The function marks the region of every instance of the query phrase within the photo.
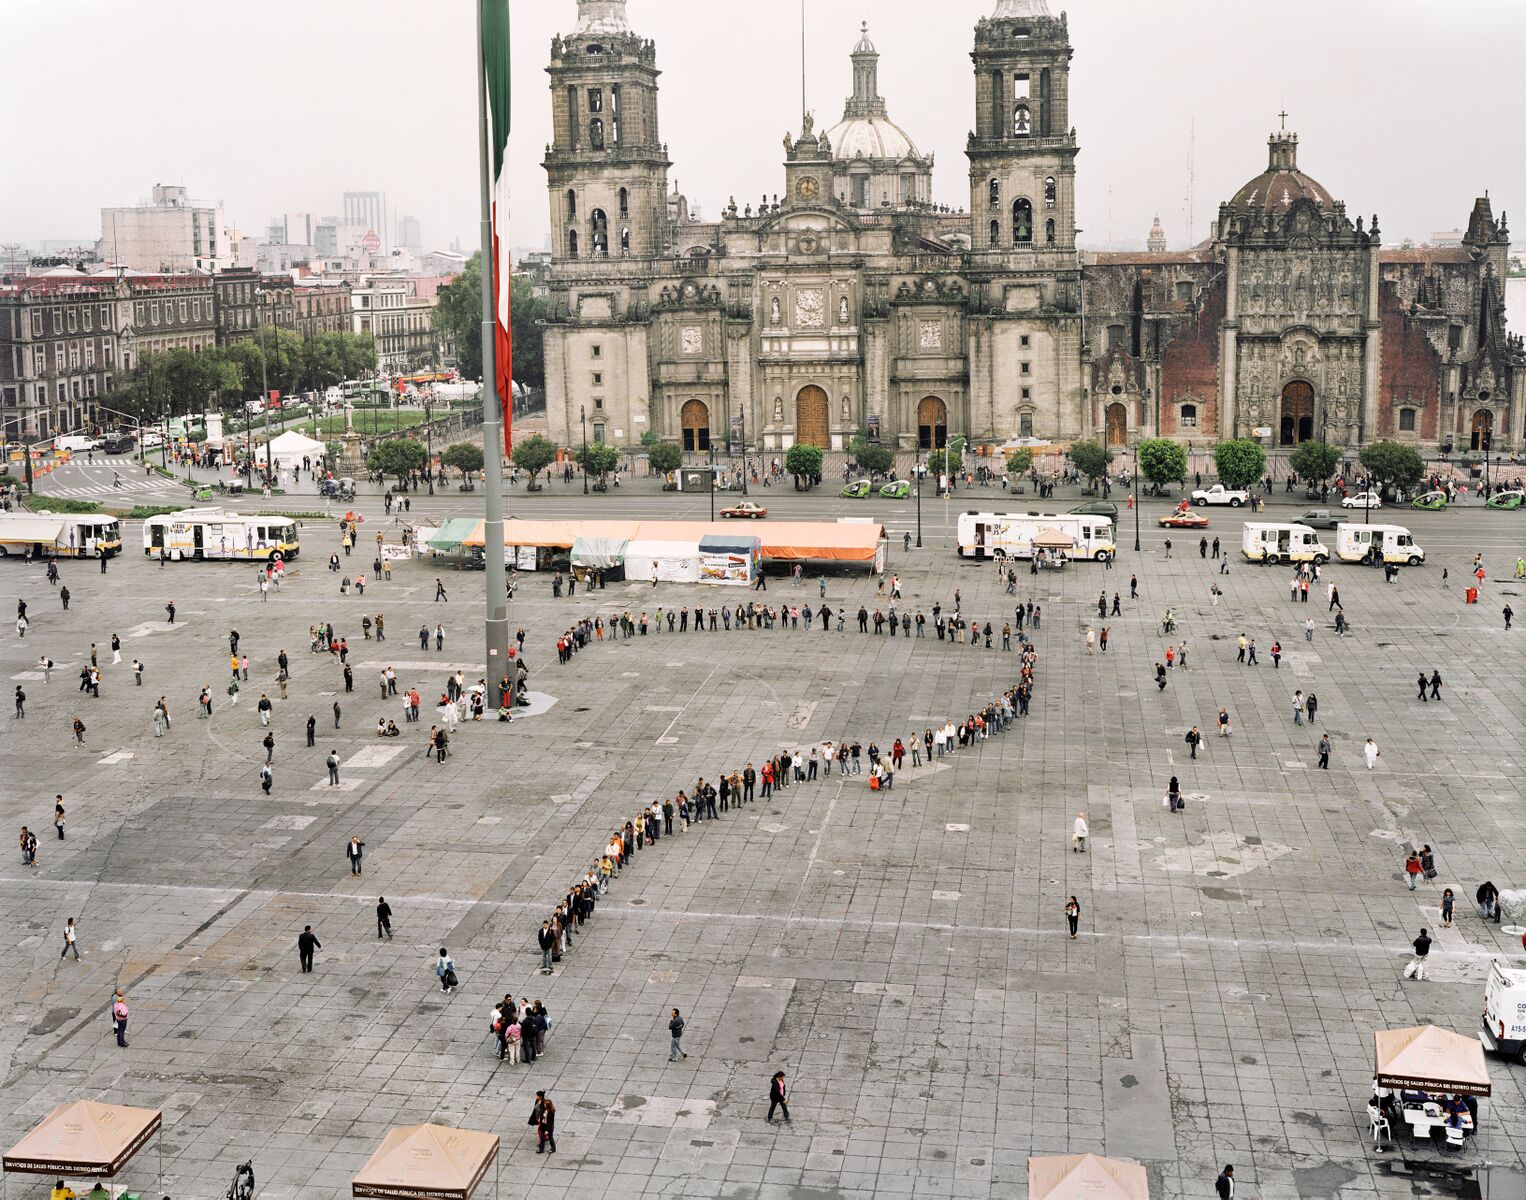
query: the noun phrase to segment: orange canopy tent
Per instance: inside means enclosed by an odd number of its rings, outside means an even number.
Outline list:
[[[1380,1087],[1431,1091],[1487,1097],[1491,1095],[1491,1084],[1482,1045],[1477,1037],[1460,1035],[1431,1025],[1375,1032],[1376,1080]]]
[[[1088,1153],[1062,1156],[1032,1156],[1028,1159],[1029,1179],[1029,1200],[1149,1200],[1147,1170],[1139,1165]]]
[[[59,1106],[3,1156],[3,1171],[66,1177],[113,1178],[162,1127],[161,1111],[83,1100]]]
[[[496,1163],[501,1139],[495,1135],[432,1124],[425,1124],[391,1130],[352,1182],[352,1196],[391,1200],[469,1200],[491,1166]]]

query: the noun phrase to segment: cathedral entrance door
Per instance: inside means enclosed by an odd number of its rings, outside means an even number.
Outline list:
[[[825,449],[830,447],[829,412],[829,402],[826,392],[818,386],[808,385],[800,390],[796,400],[795,443]]]
[[[1471,449],[1477,451],[1490,449],[1493,413],[1488,409],[1479,409],[1473,414],[1471,428]]]
[[[1310,384],[1300,379],[1287,383],[1282,395],[1278,445],[1283,446],[1295,446],[1314,437],[1314,391]]]
[[[708,407],[704,402],[697,399],[691,399],[682,406],[681,413],[682,441],[685,452],[708,452],[710,448],[710,433]]]
[[[917,416],[919,449],[925,450],[945,448],[947,443],[947,406],[939,397],[930,395],[923,398],[919,403]]]
[[[1105,426],[1106,446],[1111,449],[1125,447],[1127,440],[1127,409],[1123,403],[1115,402],[1107,407],[1105,415]]]

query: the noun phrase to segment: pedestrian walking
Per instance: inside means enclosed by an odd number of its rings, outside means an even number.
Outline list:
[[[268,762],[260,766],[259,773],[260,785],[263,792],[267,795],[271,794],[273,783],[273,768]]]
[[[434,597],[435,602],[448,601],[446,590],[441,579],[437,576],[436,583],[436,589]]]
[[[310,714],[307,719],[305,728],[306,732],[306,745],[309,747],[315,747],[316,717]]]
[[[127,1048],[129,1044],[126,1039],[129,1016],[129,1010],[125,995],[120,989],[114,992],[111,1014],[114,1026],[117,1045],[122,1048]]]
[[[1190,756],[1192,760],[1196,760],[1198,751],[1203,739],[1201,732],[1198,726],[1194,725],[1185,736],[1184,740],[1190,749]]]
[[[299,959],[302,973],[312,973],[313,967],[314,953],[316,949],[321,949],[321,941],[313,934],[311,925],[306,925],[298,940]]]
[[[1444,928],[1453,928],[1453,918],[1455,903],[1455,897],[1452,888],[1446,888],[1443,892],[1441,904],[1441,923]]]
[[[1073,826],[1073,852],[1085,853],[1087,839],[1089,835],[1089,827],[1084,812],[1077,814]]]
[[[1331,750],[1331,743],[1327,733],[1322,733],[1318,745],[1318,753],[1319,757],[1318,768],[1324,770],[1328,770],[1329,761]]]
[[[14,702],[15,708],[14,719],[23,719],[25,716],[25,707],[27,696],[22,686],[18,684],[15,688],[14,695]]]
[[[384,937],[388,940],[392,939],[391,919],[392,909],[383,896],[379,897],[376,906],[376,914],[378,934],[378,941]]]
[[[1404,869],[1408,890],[1415,891],[1423,869],[1418,851],[1411,850],[1406,859]]]
[[[68,917],[64,931],[63,948],[60,955],[61,961],[72,951],[76,961],[80,959],[77,943],[77,929],[75,917]]]
[[[1077,897],[1072,895],[1064,908],[1069,930],[1069,938],[1074,941],[1078,935],[1078,926],[1080,914],[1080,907]]]
[[[358,876],[363,874],[363,858],[364,844],[357,836],[352,836],[346,847],[346,854],[350,864],[352,875]],[[331,766],[331,783],[337,782],[337,762]],[[337,758],[332,751],[330,758]]]
[[[113,655],[113,665],[121,664],[121,640],[119,634],[113,633],[111,637],[111,647]]]
[[[54,822],[58,840],[65,840],[65,825],[66,813],[62,794],[56,796]]]
[[[1215,1182],[1216,1194],[1220,1200],[1232,1200],[1234,1193],[1234,1167],[1230,1165],[1225,1165]]]
[[[1424,981],[1426,965],[1432,942],[1427,929],[1422,928],[1419,934],[1412,944],[1414,956],[1403,972],[1403,978]]]
[[[770,1105],[766,1119],[769,1123],[773,1122],[775,1109],[783,1109],[783,1120],[787,1123],[791,1123],[790,1115],[787,1100],[786,1077],[784,1071],[777,1071],[772,1078],[769,1091]]]
[[[530,1123],[536,1125],[538,1138],[537,1154],[548,1152],[555,1154],[556,1150],[555,1131],[555,1119],[556,1107],[544,1091],[537,1091],[535,1105],[532,1110]],[[526,1036],[525,1040],[528,1044],[530,1039]]]
[[[669,1025],[670,1037],[670,1062],[688,1058],[682,1047],[682,1039],[685,1028],[685,1023],[678,1008],[672,1008]]]
[[[339,774],[339,758],[336,750],[331,750],[325,760],[327,766],[329,786],[336,786],[340,783]]]
[[[439,952],[439,956],[435,968],[435,972],[441,984],[442,992],[448,994],[454,992],[458,986],[458,978],[455,965],[446,947],[441,946]]]
[[[1376,764],[1377,759],[1381,756],[1378,748],[1372,737],[1367,737],[1363,751],[1367,769],[1370,771],[1374,769]]]

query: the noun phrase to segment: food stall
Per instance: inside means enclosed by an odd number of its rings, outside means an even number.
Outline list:
[[[1029,1200],[1148,1200],[1149,1195],[1147,1171],[1143,1166],[1090,1153],[1058,1156],[1030,1156],[1028,1160]]]
[[[1059,569],[1067,565],[1070,554],[1075,548],[1075,541],[1071,536],[1053,528],[1047,528],[1038,532],[1033,539],[1034,555],[1038,569]]]
[[[1375,1140],[1385,1120],[1391,1133],[1403,1128],[1414,1141],[1422,1144],[1439,1136],[1447,1149],[1460,1150],[1479,1128],[1478,1098],[1491,1096],[1491,1083],[1481,1042],[1475,1037],[1461,1035],[1430,1025],[1374,1032],[1376,1067],[1369,1114],[1374,1123]]]

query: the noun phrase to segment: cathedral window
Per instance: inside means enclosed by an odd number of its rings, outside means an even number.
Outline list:
[[[1125,326],[1121,324],[1112,324],[1107,327],[1106,343],[1108,351],[1115,351],[1123,349],[1125,342]]]
[[[1031,133],[1031,113],[1027,103],[1019,103],[1014,107],[1013,126],[1013,134],[1017,137],[1028,137]]]
[[[577,215],[577,203],[575,190],[569,189],[566,194],[566,215],[569,220],[575,220]]]
[[[1030,96],[1030,76],[1025,73],[1014,74],[1012,100],[1017,101],[1027,100]]]
[[[990,222],[989,233],[990,246],[995,246],[999,245],[1000,239],[1000,230],[999,221],[993,220]]]
[[[598,88],[588,88],[588,111],[591,113],[598,113],[603,111],[603,96],[602,89]]]
[[[630,252],[630,232],[628,227],[622,227],[620,233],[620,250],[622,255],[628,256]]]
[[[911,174],[902,174],[901,178],[901,199],[903,204],[915,201],[915,176]]]
[[[1052,218],[1046,219],[1045,232],[1045,239],[1047,244],[1053,245],[1056,241],[1056,221]]]
[[[1180,409],[1180,428],[1195,428],[1197,424],[1197,406],[1193,404],[1183,404]]]
[[[619,212],[622,217],[628,216],[629,208],[628,189],[621,187],[618,192],[618,202]]]
[[[575,86],[569,85],[566,90],[567,98],[567,116],[570,144],[569,148],[575,151],[578,147],[578,128],[579,124],[578,111],[577,90]]]
[[[578,231],[569,229],[567,237],[567,252],[569,258],[576,259],[579,253],[578,242]]]
[[[1046,205],[1051,207],[1056,204],[1057,196],[1057,186],[1055,177],[1049,175],[1044,182],[1044,200]]]
[[[1025,198],[1018,198],[1013,205],[1013,229],[1012,236],[1014,244],[1024,244],[1031,243],[1033,239],[1033,228],[1032,224],[1033,216],[1031,202]]]
[[[604,150],[604,124],[601,118],[594,117],[589,123],[589,138],[591,148],[595,150]]]
[[[1416,410],[1412,408],[1403,408],[1399,410],[1398,427],[1401,432],[1414,432],[1416,428]]]
[[[989,196],[989,207],[995,209],[1000,207],[1000,181],[994,177],[989,180],[988,188]]]
[[[1462,331],[1462,327],[1457,324],[1451,324],[1448,329],[1448,345],[1450,350],[1455,351],[1461,349]]]
[[[1178,281],[1175,288],[1176,294],[1176,299],[1181,302],[1189,302],[1193,299],[1194,289],[1194,284],[1192,280]]]
[[[856,175],[851,178],[852,192],[852,203],[854,207],[862,208],[867,206],[867,193],[868,177],[864,175]]]

